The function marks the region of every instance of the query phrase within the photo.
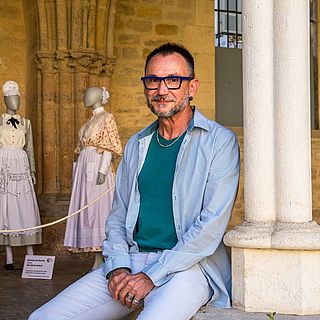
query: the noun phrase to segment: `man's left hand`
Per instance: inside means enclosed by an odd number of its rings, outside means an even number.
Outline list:
[[[121,303],[129,308],[133,307],[137,307],[140,303],[149,293],[155,286],[150,278],[144,273],[141,272],[130,276],[126,286],[120,291],[119,295],[119,299]]]

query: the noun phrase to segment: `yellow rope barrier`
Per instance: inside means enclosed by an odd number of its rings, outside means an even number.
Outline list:
[[[71,214],[59,219],[49,223],[33,227],[26,228],[22,229],[10,230],[0,230],[0,234],[3,233],[14,233],[26,231],[48,227],[59,223],[72,217],[84,210],[99,200],[105,195],[109,192],[114,188],[114,185],[112,185],[109,189],[104,192],[94,200],[88,204]]]

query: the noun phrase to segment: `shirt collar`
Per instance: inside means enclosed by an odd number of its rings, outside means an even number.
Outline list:
[[[10,117],[16,118],[20,118],[20,116],[21,115],[17,114],[12,115],[7,113],[3,113],[2,116],[5,118],[12,118]]]
[[[193,116],[190,122],[188,127],[188,131],[192,131],[195,127],[197,127],[204,130],[209,131],[208,119],[199,111],[197,107],[193,106],[192,107],[193,111]],[[156,120],[147,127],[138,133],[139,139],[141,139],[153,133],[158,127],[158,120]]]

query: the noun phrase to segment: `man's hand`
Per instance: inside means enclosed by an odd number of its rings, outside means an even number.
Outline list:
[[[122,305],[127,305],[128,308],[137,307],[140,303],[149,293],[155,286],[150,278],[144,273],[141,272],[133,275],[129,275],[125,278],[126,284],[124,287],[118,286],[115,292],[115,294],[119,299]]]
[[[108,283],[108,287],[109,291],[115,301],[116,300],[118,299],[118,292],[116,295],[116,293],[119,289],[116,288],[121,288],[121,289],[127,284],[128,280],[126,280],[126,277],[131,274],[130,273],[129,271],[125,269],[120,268],[116,270],[115,270],[110,277]]]

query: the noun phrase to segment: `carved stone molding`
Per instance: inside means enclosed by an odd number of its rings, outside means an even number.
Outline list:
[[[108,57],[101,53],[86,51],[58,51],[54,53],[47,53],[41,52],[36,55],[35,62],[37,67],[39,71],[48,73],[65,72],[69,73],[76,72],[84,72],[91,73],[99,75],[105,75],[109,77],[112,75],[114,65],[116,61],[115,57]]]

